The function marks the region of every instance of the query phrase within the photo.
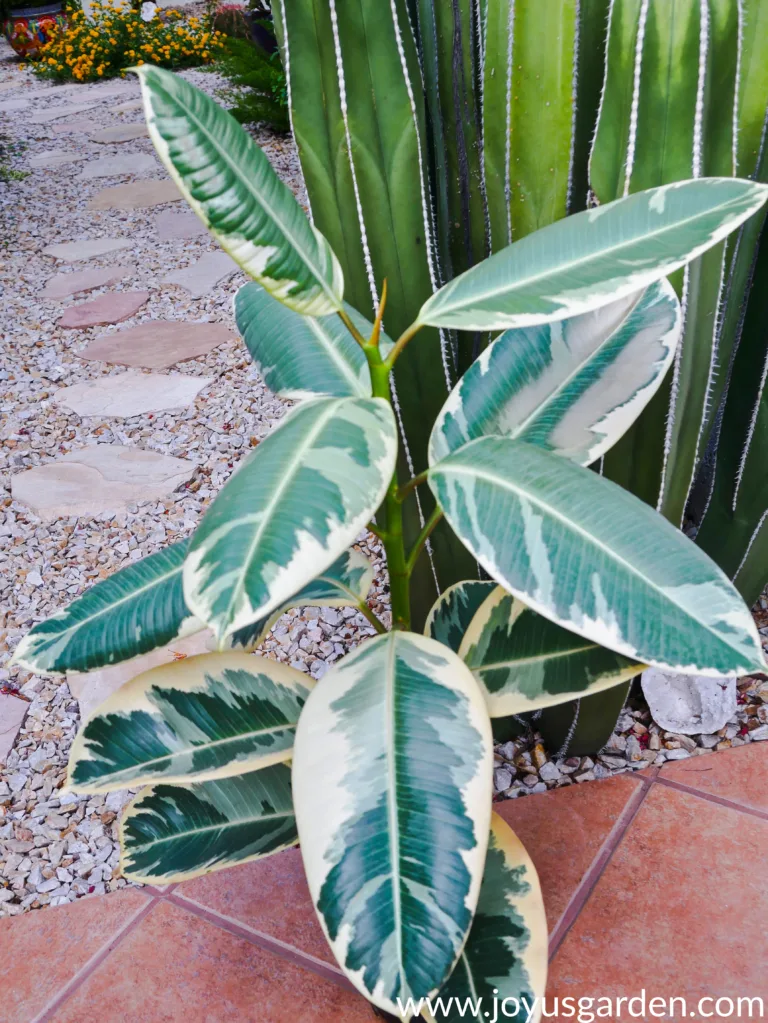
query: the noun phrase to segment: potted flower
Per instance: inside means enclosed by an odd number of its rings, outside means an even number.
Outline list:
[[[23,58],[36,58],[40,48],[47,40],[52,29],[65,25],[64,0],[0,0],[0,22],[6,38],[17,54]]]

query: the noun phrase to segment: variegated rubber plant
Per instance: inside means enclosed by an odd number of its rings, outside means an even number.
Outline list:
[[[764,669],[759,638],[747,607],[722,571],[675,527],[636,497],[588,468],[627,432],[657,390],[681,340],[681,305],[666,277],[722,242],[763,206],[768,188],[752,181],[701,178],[640,192],[533,231],[436,290],[394,341],[383,332],[391,311],[384,281],[377,311],[347,305],[339,260],[249,136],[207,96],[168,71],[139,68],[151,140],[185,197],[223,247],[253,279],[235,297],[239,330],[270,388],[298,402],[237,471],[208,509],[192,539],[121,570],[23,638],[15,659],[37,672],[85,671],[134,657],[195,629],[212,629],[219,650],[137,675],[86,720],[72,749],[68,784],[83,793],[144,786],[122,820],[122,870],[133,879],[163,884],[300,845],[313,902],[331,947],[353,984],[378,1007],[406,1019],[418,1011],[418,1000],[436,994],[532,1001],[543,993],[546,975],[546,925],[539,883],[527,853],[501,818],[492,815],[492,718],[553,705],[620,685],[647,664],[713,676]],[[495,337],[459,379],[433,422],[426,471],[407,479],[398,473],[398,423],[389,382],[398,358],[430,328]],[[310,603],[355,605],[369,617],[377,632],[319,680],[252,652],[282,609]],[[452,585],[435,603],[423,634],[411,630],[410,580],[435,526],[444,517],[488,578]],[[391,606],[390,630],[365,604],[372,569],[351,546],[367,524],[386,550]],[[403,541],[403,510],[427,486],[436,506],[414,544]]]

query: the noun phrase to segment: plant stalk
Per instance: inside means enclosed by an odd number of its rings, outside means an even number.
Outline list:
[[[398,500],[402,503],[409,494],[418,486],[426,481],[428,477],[428,471],[425,471],[415,476],[398,489]]]
[[[398,498],[399,483],[396,470],[386,493],[383,507],[384,521],[381,537],[385,549],[390,582],[390,594],[393,629],[410,630],[410,573],[408,568],[403,535],[403,521],[402,506]],[[378,347],[366,346],[365,351],[371,375],[373,397],[382,398],[391,404],[390,365],[382,360]]]
[[[431,533],[443,517],[443,513],[441,508],[435,507],[429,519],[425,524],[412,549],[408,556],[406,565],[409,577],[412,573],[416,563]]]

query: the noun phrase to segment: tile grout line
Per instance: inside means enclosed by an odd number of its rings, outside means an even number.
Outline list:
[[[643,777],[636,773],[632,778],[637,780],[638,786],[626,801],[616,822],[595,856],[590,866],[580,881],[567,906],[554,928],[549,940],[549,961],[552,961],[589,898],[630,826],[636,817],[649,792],[656,780],[656,774]]]
[[[724,797],[709,793],[675,780],[667,779],[662,776],[658,778],[658,783],[665,787],[674,789],[700,798],[706,801],[764,820],[768,820],[768,812],[741,804]]]
[[[109,956],[128,934],[134,930],[149,914],[158,900],[156,896],[148,893],[145,897],[147,902],[120,928],[105,943],[58,992],[48,1003],[29,1023],[45,1023],[51,1018],[53,1013],[82,985]]]
[[[185,896],[171,895],[164,900],[251,944],[310,971],[346,990],[359,994],[358,990],[338,968],[278,939],[251,928],[233,919],[208,908]]]

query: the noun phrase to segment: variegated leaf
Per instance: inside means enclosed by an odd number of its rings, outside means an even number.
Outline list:
[[[371,562],[360,552],[350,549],[343,554],[328,568],[300,590],[278,610],[239,630],[229,637],[230,646],[235,649],[253,649],[261,643],[275,623],[285,611],[292,607],[314,606],[329,607],[359,606],[366,598],[373,580],[374,572]]]
[[[297,836],[291,793],[289,766],[277,764],[261,770],[233,777],[183,785],[159,785],[144,789],[128,807],[120,826],[121,872],[130,880],[148,884],[168,884],[182,881],[216,870],[261,858],[296,844]]]
[[[492,734],[482,695],[470,672],[449,648],[417,634],[396,631],[364,643],[326,674],[310,696],[297,728],[293,769],[294,798],[303,858],[314,905],[337,959],[355,986],[378,1007],[397,1013],[396,1000],[430,995],[442,985],[458,958],[468,931],[479,892],[490,821]]]
[[[340,265],[327,240],[310,224],[290,189],[277,177],[267,157],[234,118],[211,98],[176,74],[145,64],[135,69],[140,80],[150,136],[159,156],[189,204],[221,245],[252,278],[260,283],[273,296],[302,314],[320,316],[342,309],[343,277]]]
[[[475,614],[464,636],[459,653],[483,688],[489,713],[493,718],[525,713],[561,703],[607,689],[639,674],[644,666],[581,637],[539,615],[500,587],[496,587]]]
[[[48,673],[83,672],[119,663],[165,645],[175,639],[202,629],[203,623],[195,619],[184,602],[181,583],[182,566],[189,542],[184,540],[129,565],[92,587],[66,608],[36,626],[22,639],[15,653],[15,661],[32,671]]]
[[[317,318],[304,316],[276,302],[268,292],[258,284],[252,282],[242,287],[235,296],[235,315],[238,329],[260,373],[271,390],[282,397],[298,399],[319,395],[340,396],[371,396],[370,374],[365,354],[337,314]],[[360,333],[367,338],[371,335],[372,325],[351,306],[345,305],[346,311]]]
[[[546,984],[548,952],[548,930],[542,894],[535,866],[522,843],[502,817],[494,812],[491,824],[491,833],[478,905],[466,945],[453,972],[441,990],[442,1005],[446,1011],[422,1014],[431,1023],[460,1023],[464,1020],[482,1023],[507,1017],[538,1023]],[[512,1015],[514,1005],[520,1010]]]
[[[308,675],[273,660],[240,653],[221,653],[197,656],[152,669],[134,678],[98,707],[81,728],[72,747],[68,768],[68,785],[75,791],[92,793],[156,783],[221,778],[261,768],[290,759],[295,727],[314,681]]]
[[[731,178],[701,178],[658,187],[570,216],[524,237],[448,283],[423,304],[417,323],[463,330],[492,330],[528,326],[563,319],[591,311],[644,288],[667,275],[717,243],[757,211],[768,197],[768,187],[754,182]]]
[[[424,634],[441,643],[458,653],[464,635],[478,608],[497,587],[494,581],[466,580],[450,587],[440,596],[431,609],[424,628]]]
[[[621,437],[657,391],[671,363],[682,328],[681,305],[667,280],[651,285],[642,295],[629,297],[586,314],[552,323],[506,331],[481,354],[452,392],[434,426],[430,441],[431,464],[469,441],[485,435],[506,435],[533,443],[585,465],[597,459]]]
[[[677,671],[715,676],[763,670],[764,663],[758,634],[748,609],[722,571],[687,538],[637,498],[602,477],[530,444],[500,436],[477,439],[444,459],[430,470],[430,484],[451,526],[490,575],[513,594],[552,621],[632,659]]]
[[[184,597],[196,615],[212,627],[221,641],[285,604],[316,575],[323,572],[355,538],[380,505],[394,470],[397,449],[396,426],[391,406],[379,398],[321,398],[297,406],[259,446],[213,502],[193,538],[184,567]]]

